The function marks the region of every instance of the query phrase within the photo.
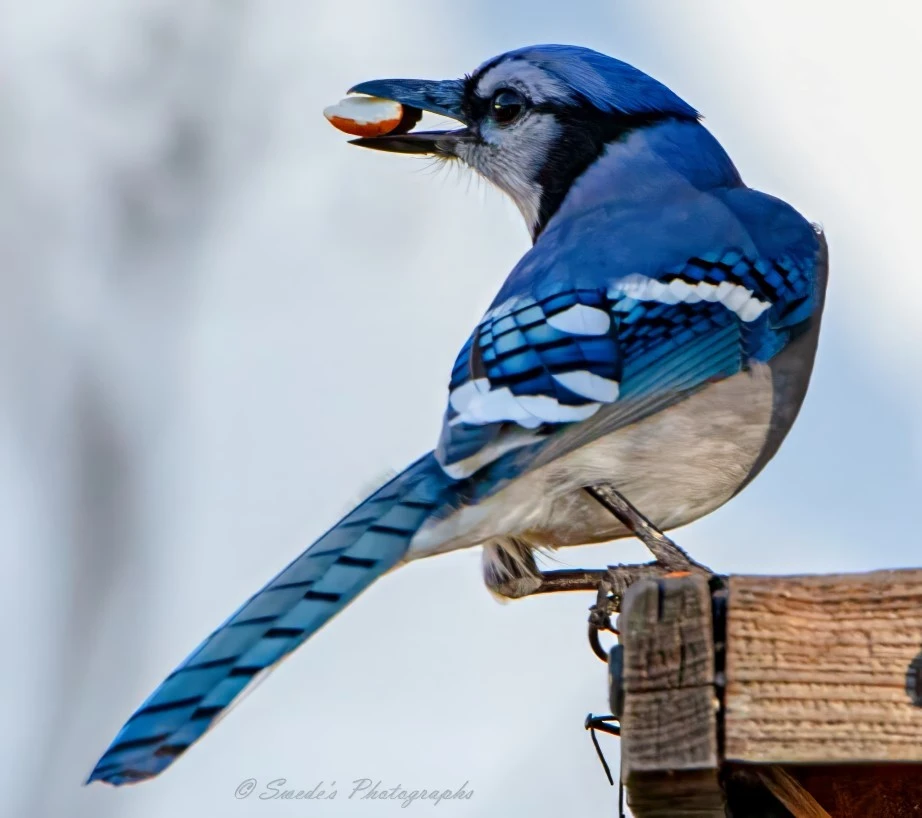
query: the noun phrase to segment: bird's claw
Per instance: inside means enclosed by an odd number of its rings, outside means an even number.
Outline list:
[[[603,632],[619,635],[620,631],[612,621],[612,615],[619,613],[623,597],[628,587],[638,581],[645,579],[675,578],[694,574],[713,575],[711,570],[692,561],[678,569],[673,566],[654,561],[646,564],[622,565],[610,566],[598,585],[596,603],[589,608],[588,627],[588,639],[593,652],[602,662],[609,662],[608,652],[602,647],[599,636]]]

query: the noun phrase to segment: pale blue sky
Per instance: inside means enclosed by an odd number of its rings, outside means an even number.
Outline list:
[[[454,355],[529,239],[514,207],[484,185],[413,161],[355,150],[319,114],[355,82],[385,75],[457,76],[497,53],[531,42],[573,42],[626,59],[665,82],[699,108],[750,184],[786,199],[827,229],[831,258],[829,302],[813,386],[798,424],[771,466],[732,504],[675,535],[696,557],[723,571],[778,572],[850,570],[920,564],[916,515],[922,493],[922,322],[918,320],[919,151],[920,11],[910,0],[867,7],[786,2],[448,2],[444,0],[215,2],[4,3],[0,33],[0,271],[7,296],[0,304],[0,531],[8,586],[1,603],[10,668],[0,678],[0,722],[6,726],[0,784],[14,814],[91,816],[396,814],[400,805],[339,799],[319,805],[267,803],[232,796],[241,780],[287,778],[297,788],[372,776],[391,786],[455,788],[468,780],[471,800],[409,807],[466,816],[606,814],[614,799],[581,724],[586,712],[605,709],[605,670],[584,645],[584,596],[497,605],[480,584],[479,553],[460,553],[414,565],[382,581],[300,651],[159,780],[119,790],[79,783],[137,703],[228,613],[339,516],[382,472],[403,466],[435,441]],[[639,546],[624,544],[564,553],[565,564],[599,565],[643,557]],[[601,738],[614,762],[617,744]]]

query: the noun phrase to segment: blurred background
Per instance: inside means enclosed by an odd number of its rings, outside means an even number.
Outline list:
[[[387,787],[473,789],[472,799],[408,807],[467,816],[614,814],[615,802],[581,722],[588,711],[605,712],[605,669],[585,646],[585,595],[498,605],[482,587],[478,552],[460,553],[415,564],[373,587],[159,780],[119,790],[80,784],[127,716],[202,637],[330,524],[382,474],[402,467],[435,442],[454,355],[529,240],[516,210],[498,194],[458,173],[432,173],[427,163],[355,150],[321,118],[321,110],[357,81],[384,76],[455,77],[513,46],[547,41],[581,43],[630,61],[665,82],[702,111],[750,185],[785,198],[827,230],[833,270],[815,379],[800,420],[774,462],[739,499],[676,536],[699,559],[725,572],[838,571],[922,564],[916,509],[922,505],[922,328],[919,313],[921,11],[914,1],[858,3],[485,0],[312,0],[94,0],[0,3],[0,533],[5,591],[0,597],[6,661],[0,679],[2,812],[17,816],[362,815],[399,812],[400,803],[347,800],[353,779],[372,778]],[[322,780],[342,792],[336,801],[284,803],[234,799],[236,785],[250,777],[308,790]],[[562,564],[595,566],[644,557],[638,546],[624,544],[565,552]],[[601,737],[614,768],[618,743]]]

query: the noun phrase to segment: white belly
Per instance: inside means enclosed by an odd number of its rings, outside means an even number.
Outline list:
[[[527,474],[480,504],[463,507],[447,518],[425,525],[412,540],[407,558],[411,559],[515,536],[538,546],[555,547],[601,542],[624,536],[629,532],[581,488],[603,481],[611,484],[658,527],[668,529],[684,525],[712,511],[728,500],[748,476],[765,442],[772,413],[771,371],[767,365],[755,364],[751,369],[719,382],[676,405],[583,446]]]

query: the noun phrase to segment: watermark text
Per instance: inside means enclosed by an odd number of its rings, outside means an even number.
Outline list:
[[[292,785],[285,777],[261,783],[254,778],[246,778],[235,788],[234,795],[239,801],[251,797],[266,801],[280,800],[325,801],[338,799],[361,800],[387,800],[399,802],[401,807],[405,808],[416,802],[427,802],[436,806],[444,801],[469,800],[474,793],[467,780],[458,788],[406,788],[400,783],[395,786],[370,778],[360,778],[338,788],[335,780],[328,784],[322,780],[309,790]]]

